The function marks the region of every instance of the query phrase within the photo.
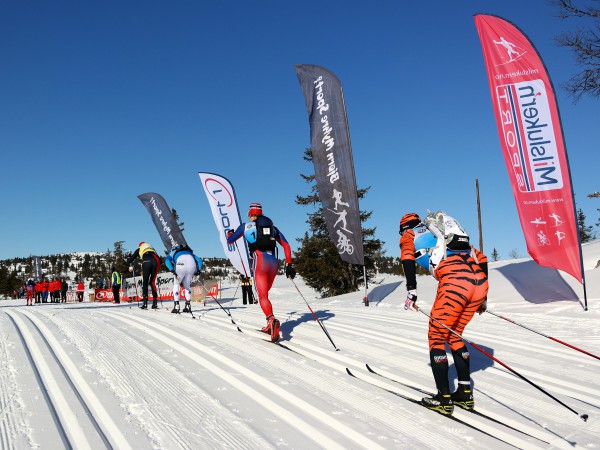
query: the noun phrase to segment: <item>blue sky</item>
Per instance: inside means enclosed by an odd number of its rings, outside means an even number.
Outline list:
[[[589,226],[597,221],[600,199],[588,199],[586,195],[598,190],[599,101],[585,98],[575,105],[559,86],[578,70],[570,51],[556,46],[554,36],[577,25],[576,21],[561,21],[546,0],[516,0],[467,2],[325,1],[282,2],[278,1],[72,1],[5,1],[0,19],[0,138],[4,170],[0,180],[0,190],[6,213],[0,223],[0,258],[79,251],[105,251],[122,239],[129,250],[144,239],[162,250],[159,236],[137,194],[158,191],[184,220],[186,240],[200,256],[223,256],[213,220],[197,174],[200,170],[222,174],[234,184],[243,215],[249,202],[262,202],[265,214],[271,217],[292,244],[305,233],[308,208],[294,204],[295,196],[310,190],[298,175],[314,170],[301,157],[310,140],[306,107],[293,64],[323,65],[337,75],[344,88],[358,186],[372,188],[360,207],[374,212],[368,226],[375,226],[389,256],[398,256],[398,221],[404,212],[443,209],[458,219],[478,244],[475,180],[479,178],[485,252],[496,248],[503,259],[514,249],[526,257],[526,249],[497,134],[482,54],[473,18],[476,13],[496,14],[511,21],[523,30],[541,53],[556,88],[578,207],[584,209]]]

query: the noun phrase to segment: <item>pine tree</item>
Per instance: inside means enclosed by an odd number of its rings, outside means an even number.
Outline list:
[[[593,226],[586,226],[585,222],[586,216],[582,209],[578,209],[577,214],[577,221],[580,239],[581,243],[585,243],[595,239],[595,233],[593,230]]]
[[[179,215],[175,209],[173,207],[171,212],[172,212],[174,218],[182,233],[184,230],[184,225],[185,225],[183,221],[180,221],[180,219]]]
[[[495,247],[494,246],[492,253],[491,252],[491,257],[492,261],[498,261],[499,259],[499,254]]]
[[[334,243],[330,240],[321,204],[318,198],[315,175],[299,174],[307,183],[312,184],[309,196],[296,196],[296,204],[315,207],[315,211],[308,214],[308,222],[310,233],[306,232],[302,238],[297,239],[300,246],[294,257],[294,265],[307,284],[320,293],[322,297],[329,297],[357,291],[360,284],[364,283],[363,267],[342,261]],[[375,272],[375,260],[384,254],[382,241],[374,237],[376,228],[363,228],[363,250],[368,282]],[[362,224],[371,217],[372,212],[360,211],[360,219]],[[312,153],[311,149],[306,149],[303,156],[304,161],[312,162]],[[358,199],[362,199],[370,188],[357,190]]]
[[[81,267],[81,275],[83,278],[87,278],[92,277],[93,273],[91,265],[92,260],[90,255],[86,253],[85,255],[84,253],[83,261]]]
[[[126,263],[124,252],[124,241],[118,241],[114,243],[114,248],[112,261],[111,266],[114,266],[119,273],[124,274],[128,272],[128,267]]]

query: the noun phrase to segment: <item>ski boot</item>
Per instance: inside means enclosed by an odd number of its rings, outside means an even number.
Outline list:
[[[143,299],[142,306],[139,308],[143,309],[147,309],[148,308],[147,304],[148,300],[147,299]]]
[[[152,304],[151,309],[156,309],[158,308],[157,301],[158,300],[154,299],[153,300]]]
[[[280,323],[273,315],[269,315],[267,319],[267,325],[260,330],[265,333],[270,334],[272,342],[276,342],[279,338]]]
[[[183,313],[191,313],[191,305],[189,301],[186,301],[184,306]]]
[[[260,331],[264,333],[270,334],[271,332],[271,322],[274,318],[275,317],[271,314],[265,319],[267,319],[267,323],[265,327],[263,327]]]
[[[474,409],[474,399],[472,391],[470,386],[463,385],[459,384],[457,390],[451,394],[452,401],[454,405],[458,406],[466,410],[471,411]]]
[[[179,314],[180,312],[179,302],[177,300],[175,303],[174,301],[174,306],[171,312],[172,313]]]
[[[434,396],[430,397],[426,397],[421,400],[421,404],[427,408],[435,411],[444,415],[450,415],[453,413],[454,407],[451,396],[450,394],[442,394],[439,392]]]
[[[274,317],[271,323],[271,328],[270,332],[271,336],[271,340],[272,342],[276,342],[279,340],[280,336],[280,321],[275,318]]]

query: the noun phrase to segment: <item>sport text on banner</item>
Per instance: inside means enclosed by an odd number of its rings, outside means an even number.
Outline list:
[[[335,75],[322,67],[311,65],[294,65],[304,95],[309,119],[312,156],[319,198],[321,202],[330,238],[336,246],[341,259],[346,262],[364,266],[362,233],[355,175],[346,111],[341,84]]]

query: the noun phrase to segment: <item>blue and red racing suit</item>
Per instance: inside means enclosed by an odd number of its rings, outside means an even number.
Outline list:
[[[250,245],[253,258],[253,269],[255,284],[258,293],[260,305],[266,317],[273,315],[272,305],[268,297],[268,293],[272,286],[278,269],[278,262],[275,250],[271,251],[266,251],[255,249]],[[253,227],[253,223],[246,224],[242,223],[227,239],[227,243],[232,244],[243,236],[251,245],[252,243],[248,230]],[[284,235],[273,225],[275,241],[280,244],[284,251],[286,263],[291,264],[292,260],[291,248]]]

